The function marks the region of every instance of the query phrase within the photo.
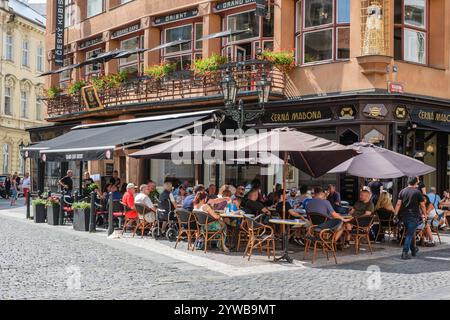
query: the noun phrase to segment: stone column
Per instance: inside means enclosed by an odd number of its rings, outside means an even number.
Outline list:
[[[120,42],[117,40],[111,39],[111,32],[107,31],[108,32],[105,32],[103,36],[106,42],[105,45],[105,52],[113,51],[113,50],[121,48],[120,47]],[[104,74],[106,74],[117,73],[119,68],[119,60],[117,59],[111,59],[111,60],[105,63],[104,66]]]
[[[275,0],[275,4],[273,8],[274,12],[274,50],[293,50],[295,47],[295,39],[294,35],[295,27],[295,0]]]
[[[144,48],[151,49],[161,44],[161,33],[159,29],[155,27],[151,27],[151,22],[149,17],[148,17],[141,20],[141,25],[144,30]],[[160,62],[160,51],[148,51],[144,53],[144,69],[150,65],[157,64]]]
[[[221,30],[221,19],[220,15],[213,13],[212,7],[211,3],[207,3],[199,5],[199,10],[201,15],[203,15],[203,36],[222,31]],[[203,45],[202,52],[203,57],[208,57],[214,54],[221,54],[221,38],[213,39],[203,41]]]

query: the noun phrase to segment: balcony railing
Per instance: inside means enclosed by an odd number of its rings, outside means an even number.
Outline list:
[[[162,102],[173,101],[174,104],[199,99],[203,97],[219,100],[221,95],[221,82],[226,68],[230,71],[237,83],[239,89],[238,94],[256,94],[256,86],[264,71],[271,82],[271,96],[283,97],[285,93],[285,75],[269,64],[256,61],[249,61],[242,63],[232,63],[222,66],[221,70],[204,76],[198,76],[189,71],[175,72],[164,79],[156,80],[145,77],[140,77],[124,81],[118,87],[98,91],[99,99],[105,109],[136,104],[141,104],[157,105]],[[88,111],[80,94],[73,95],[69,94],[61,94],[54,98],[46,99],[47,111],[50,119],[59,116],[92,112],[96,111]]]

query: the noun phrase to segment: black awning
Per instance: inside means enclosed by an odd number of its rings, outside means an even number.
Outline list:
[[[182,128],[192,124],[196,121],[203,120],[210,117],[210,113],[181,116],[167,116],[165,120],[158,117],[145,118],[132,120],[89,125],[76,127],[67,133],[55,138],[23,149],[25,157],[40,156],[43,161],[82,161],[108,159],[112,158],[115,147],[121,145],[139,144],[155,136],[169,133],[176,129]]]
[[[450,110],[445,110],[429,108],[413,108],[410,112],[410,117],[412,122],[418,125],[423,127],[445,132],[450,132]]]

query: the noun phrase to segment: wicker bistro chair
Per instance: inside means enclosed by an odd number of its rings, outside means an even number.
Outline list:
[[[150,211],[148,211],[146,206],[142,204],[137,204],[136,202],[135,207],[138,214],[138,219],[135,227],[133,233],[133,238],[138,230],[142,231],[141,232],[141,236],[143,239],[145,231],[145,230],[149,230],[152,228],[153,224],[145,220],[145,214]]]
[[[127,218],[125,213],[133,210],[127,206],[122,202],[119,202],[122,204],[123,208],[123,218],[124,220],[122,229],[122,233],[125,233],[126,229],[132,227],[133,225],[134,224],[138,222],[138,219],[131,219]]]
[[[197,230],[195,219],[192,212],[181,208],[175,209],[175,214],[177,219],[178,227],[178,233],[174,249],[175,249],[182,238],[186,238],[188,243],[187,248],[189,250],[193,240],[196,236]]]
[[[355,253],[358,254],[362,238],[367,240],[369,249],[371,254],[373,253],[370,237],[370,230],[372,226],[374,218],[373,214],[370,216],[366,216],[356,217],[354,220],[354,226],[351,231],[351,235],[355,240]]]
[[[306,242],[304,254],[304,259],[306,259],[310,247],[313,245],[312,265],[314,263],[317,253],[317,249],[320,245],[324,253],[326,253],[327,260],[329,260],[329,252],[331,252],[337,265],[336,250],[337,252],[335,234],[343,225],[343,221],[339,219],[330,219],[319,225],[312,225],[308,230],[306,238]]]
[[[398,228],[397,224],[394,223],[394,218],[395,212],[384,209],[378,209],[375,213],[377,217],[379,222],[379,226],[378,231],[376,237],[377,240],[381,234],[387,234],[389,237],[394,236],[398,233]]]
[[[275,260],[275,239],[274,232],[273,228],[267,225],[263,224],[252,218],[245,217],[247,233],[248,233],[248,241],[243,257],[245,258],[248,254],[248,260],[250,260],[252,253],[253,249],[258,247],[262,250],[264,245],[266,245],[267,255],[270,260],[270,251],[272,251],[274,260]]]
[[[322,224],[328,220],[329,219],[325,216],[319,213],[311,212],[312,213],[308,213],[307,216],[308,220],[310,220],[312,226],[317,226]]]
[[[203,237],[204,241],[204,251],[206,254],[208,243],[208,241],[211,247],[211,241],[222,241],[223,244],[225,240],[224,237],[224,229],[222,228],[216,231],[210,231],[208,228],[208,224],[212,222],[217,221],[212,218],[205,212],[201,210],[195,209],[194,208],[193,213],[197,225],[196,238]],[[195,244],[191,250],[194,251],[195,249]]]

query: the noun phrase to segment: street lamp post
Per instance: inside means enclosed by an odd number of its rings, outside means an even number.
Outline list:
[[[221,83],[222,90],[224,98],[225,110],[225,114],[233,119],[238,124],[238,128],[242,129],[245,123],[245,122],[255,120],[264,114],[264,104],[268,102],[271,83],[263,70],[260,81],[257,82],[258,98],[260,109],[256,110],[244,110],[244,101],[240,98],[236,106],[236,98],[238,89],[236,81],[231,74],[229,69],[227,69],[226,74]]]

